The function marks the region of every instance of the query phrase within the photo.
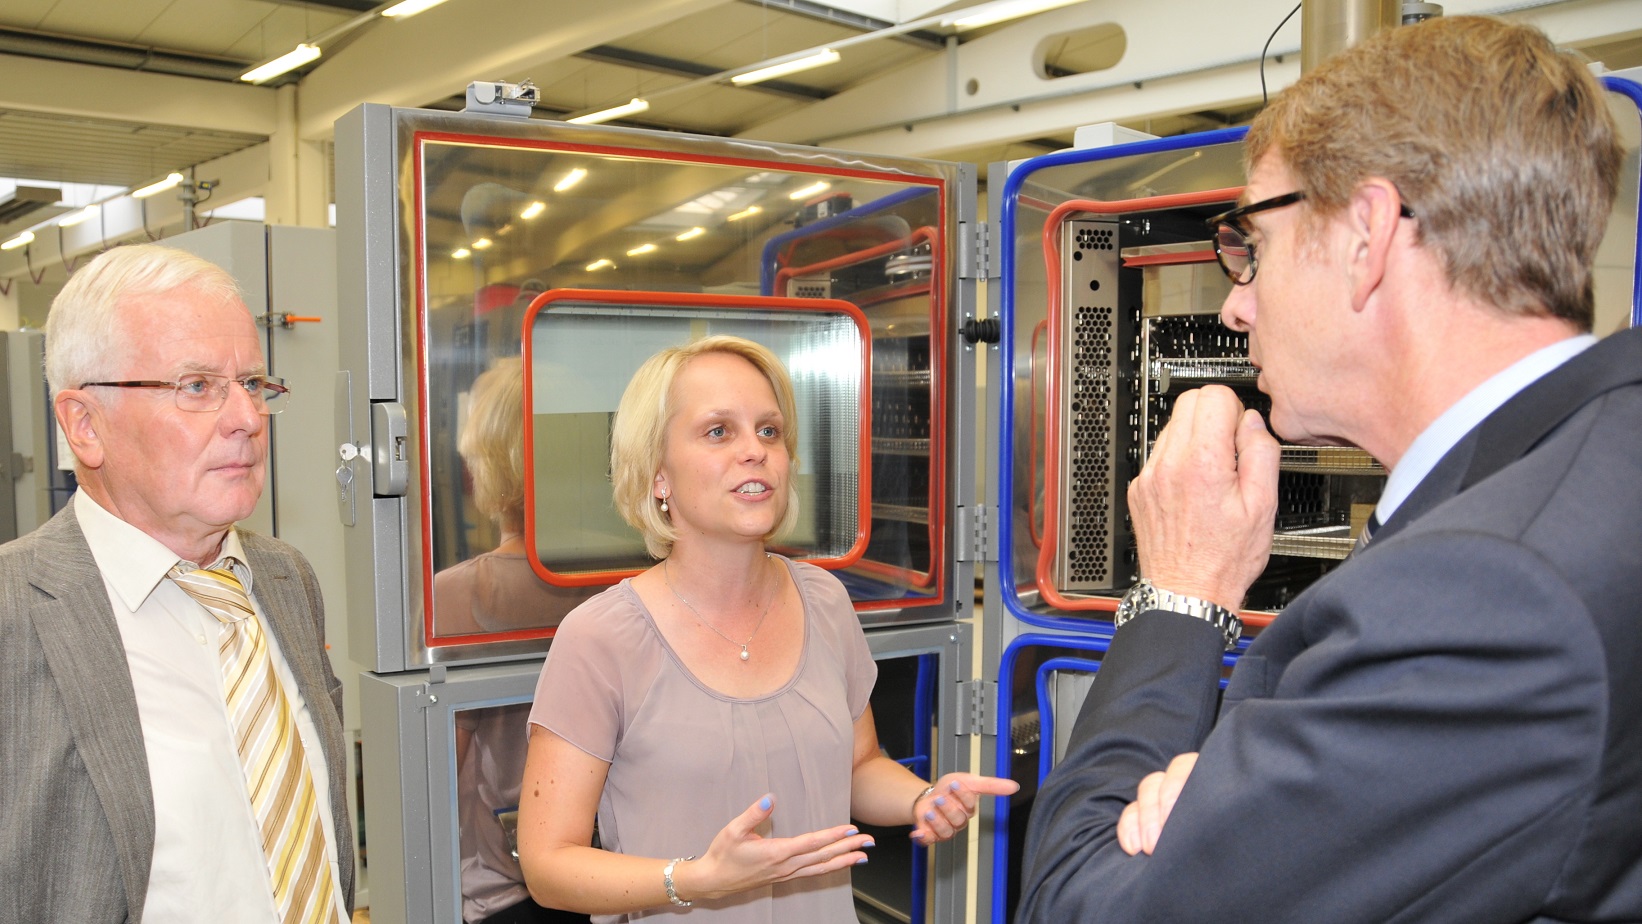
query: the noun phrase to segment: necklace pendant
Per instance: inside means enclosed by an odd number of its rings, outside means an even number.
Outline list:
[[[743,645],[740,652],[739,657],[743,662],[750,660],[750,655],[746,645]]]

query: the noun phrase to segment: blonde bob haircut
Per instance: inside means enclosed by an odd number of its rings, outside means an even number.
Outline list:
[[[1535,27],[1488,18],[1461,15],[1386,30],[1322,63],[1272,100],[1255,120],[1245,140],[1245,160],[1251,169],[1267,152],[1278,156],[1305,193],[1310,227],[1343,211],[1359,184],[1374,176],[1392,181],[1415,214],[1417,240],[1438,254],[1455,289],[1510,315],[1551,315],[1590,330],[1594,306],[1592,265],[1615,198],[1622,151],[1604,90],[1582,61],[1558,49]]]
[[[522,378],[522,359],[515,357],[498,359],[473,383],[467,415],[458,439],[458,451],[467,466],[472,483],[474,504],[480,512],[511,529],[522,529],[524,503]]]
[[[694,357],[716,352],[741,357],[757,369],[771,385],[784,423],[782,440],[795,468],[797,463],[798,420],[791,381],[781,361],[765,346],[739,337],[722,335],[700,338],[684,346],[667,348],[650,357],[637,371],[622,395],[612,428],[611,463],[614,508],[643,536],[648,553],[655,559],[667,558],[678,535],[667,514],[661,511],[652,491],[665,454],[667,428],[676,410],[672,386],[679,373]],[[789,478],[784,516],[765,541],[789,530],[797,520],[799,506],[794,480]]]

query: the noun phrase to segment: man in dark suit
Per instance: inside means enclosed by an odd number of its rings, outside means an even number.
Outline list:
[[[1223,387],[1185,395],[1130,494],[1145,579],[1118,612],[1119,627],[1061,762],[1037,797],[1026,848],[1019,921],[1480,922],[1642,920],[1642,349],[1638,330],[1593,340],[1591,265],[1614,197],[1621,154],[1603,92],[1587,70],[1529,27],[1458,17],[1391,30],[1316,67],[1260,114],[1246,141],[1250,178],[1241,207],[1217,222],[1217,250],[1236,285],[1221,314],[1227,326],[1247,333],[1276,431],[1291,442],[1362,446],[1391,470],[1371,542],[1297,599],[1246,650],[1220,703],[1215,691],[1235,609],[1268,557],[1280,447]]]
[[[47,367],[58,425],[75,458],[79,490],[64,510],[35,532],[0,548],[0,831],[0,922],[347,922],[353,896],[353,841],[346,809],[340,687],[324,651],[323,612],[317,580],[307,562],[285,543],[235,529],[254,509],[265,482],[269,415],[281,409],[285,385],[266,374],[257,328],[229,276],[210,263],[171,248],[145,245],[111,249],[71,276],[48,319]]]

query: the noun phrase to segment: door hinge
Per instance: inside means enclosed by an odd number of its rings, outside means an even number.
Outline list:
[[[988,278],[990,262],[989,225],[984,222],[959,222],[958,276],[962,279],[984,280]]]
[[[986,506],[962,506],[957,508],[957,544],[956,557],[958,561],[971,561],[980,562],[995,561],[997,557],[991,544],[990,513],[991,508]]]
[[[965,736],[972,735],[991,736],[996,735],[994,709],[996,682],[977,679],[960,682],[960,703],[958,719],[958,734]]]

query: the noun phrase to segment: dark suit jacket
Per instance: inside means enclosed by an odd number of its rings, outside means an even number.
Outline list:
[[[33,533],[0,547],[0,712],[6,719],[0,731],[0,924],[38,924],[43,921],[140,922],[149,878],[155,828],[152,792],[136,701],[121,639],[102,579],[70,505]],[[324,650],[322,601],[311,566],[290,546],[275,539],[240,533],[253,573],[255,595],[323,739],[344,896],[352,905],[354,860],[344,781],[345,755],[341,721],[341,688]]]
[[[1164,611],[1144,614],[1118,633],[1077,723],[1068,753],[1039,792],[1027,839],[1020,922],[1402,922],[1642,921],[1642,380],[1642,329],[1611,336],[1509,401],[1450,452],[1368,547],[1300,596],[1246,651],[1218,708],[1220,634],[1201,621]],[[1141,777],[1189,750],[1202,752],[1153,856],[1127,857],[1116,845],[1114,825]]]

